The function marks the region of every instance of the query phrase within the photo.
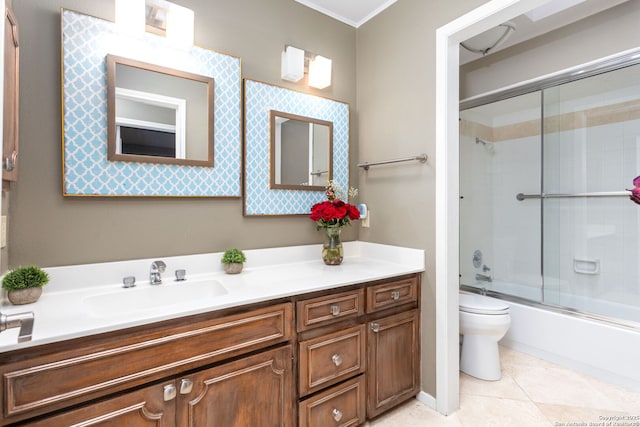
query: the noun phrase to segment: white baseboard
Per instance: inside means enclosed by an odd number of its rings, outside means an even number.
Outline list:
[[[436,410],[436,399],[432,396],[424,391],[420,391],[416,396],[416,400],[417,400],[422,403],[434,410]]]

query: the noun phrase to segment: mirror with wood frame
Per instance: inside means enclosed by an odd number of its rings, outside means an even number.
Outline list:
[[[108,160],[212,167],[214,163],[214,78],[163,67],[113,55],[107,55]]]
[[[270,189],[312,190],[324,191],[328,181],[332,179],[332,160],[333,122],[271,110],[270,115]]]

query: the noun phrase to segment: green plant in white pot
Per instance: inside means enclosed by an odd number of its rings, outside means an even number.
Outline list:
[[[221,262],[223,264],[224,270],[227,274],[237,274],[241,272],[243,268],[243,263],[246,262],[246,258],[243,252],[239,249],[233,248],[234,249],[229,249],[224,252]]]
[[[43,286],[49,282],[49,275],[37,266],[26,266],[16,268],[5,275],[2,281],[2,286],[8,293],[8,298],[11,303],[15,305],[27,304],[37,301],[41,295]]]

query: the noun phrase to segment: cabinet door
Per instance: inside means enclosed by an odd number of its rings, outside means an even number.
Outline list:
[[[292,347],[287,346],[263,352],[186,376],[178,380],[177,425],[181,426],[252,427],[285,427],[293,425]]]
[[[25,424],[30,427],[61,427],[74,426],[125,427],[173,427],[175,423],[175,380],[144,388],[74,410],[68,411],[56,416],[48,417],[36,422]]]
[[[367,414],[370,419],[417,394],[420,386],[420,354],[419,313],[417,309],[405,312],[368,323],[368,364],[367,368],[368,382]]]
[[[3,181],[16,181],[17,175],[18,133],[18,112],[19,100],[18,96],[19,76],[18,70],[19,66],[18,24],[14,14],[9,7],[5,7],[4,59],[4,86],[3,151],[2,161]]]

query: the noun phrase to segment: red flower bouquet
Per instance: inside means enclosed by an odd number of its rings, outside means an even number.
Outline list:
[[[316,222],[317,228],[340,227],[350,224],[350,221],[360,219],[360,213],[357,207],[341,200],[338,196],[343,196],[341,192],[334,182],[330,181],[327,187],[326,193],[328,200],[317,203],[311,207],[310,219]],[[358,190],[350,189],[348,194],[354,196]]]
[[[356,189],[350,188],[347,195],[332,181],[329,181],[326,190],[327,201],[319,202],[312,206],[309,218],[316,223],[317,229],[326,229],[327,241],[323,244],[322,257],[325,264],[330,265],[341,265],[343,258],[343,248],[340,239],[340,233],[342,226],[349,225],[352,220],[356,220],[360,218],[360,212],[355,206],[343,201],[344,198],[354,197],[358,194]]]

